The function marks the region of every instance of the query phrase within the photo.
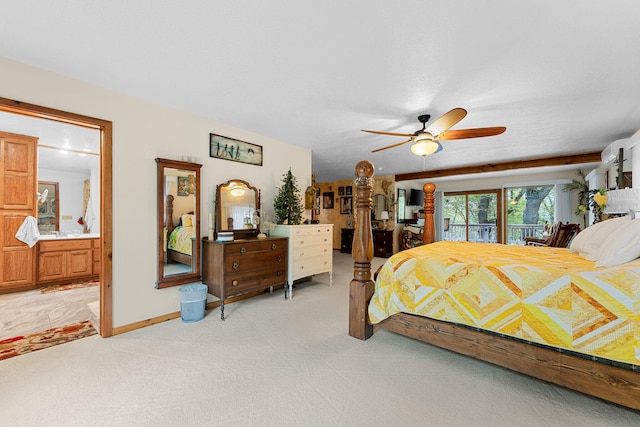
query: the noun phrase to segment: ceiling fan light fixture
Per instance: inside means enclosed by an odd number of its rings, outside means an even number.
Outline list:
[[[443,149],[442,145],[437,141],[431,139],[423,138],[418,140],[411,146],[411,150],[413,154],[420,156],[427,156],[438,152]]]

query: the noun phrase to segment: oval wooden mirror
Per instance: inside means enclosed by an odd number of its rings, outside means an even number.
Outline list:
[[[158,280],[155,288],[162,288],[200,281],[200,268],[200,170],[202,165],[195,163],[156,158],[157,166],[157,190]]]
[[[260,231],[259,217],[260,213],[260,197],[259,190],[243,180],[237,179],[232,179],[223,184],[217,186],[216,202],[217,206],[216,213],[216,231],[233,231],[235,239],[248,238],[256,237]]]

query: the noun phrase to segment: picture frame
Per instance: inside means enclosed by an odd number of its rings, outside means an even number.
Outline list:
[[[340,214],[344,214],[348,215],[352,213],[352,197],[340,197]]]
[[[259,166],[263,166],[263,147],[261,146],[236,139],[210,133],[210,157]]]
[[[351,196],[352,194],[352,186],[346,186],[345,191],[345,195],[347,196]]]
[[[177,196],[188,196],[190,193],[190,188],[189,181],[188,177],[184,176],[178,176],[177,179]]]
[[[345,188],[344,186],[339,186],[338,189],[338,195],[340,196],[344,196]]]
[[[334,200],[333,202],[334,196],[334,192],[324,192],[323,195],[323,209],[333,209],[334,207]]]
[[[320,215],[320,199],[319,192],[318,195],[316,197],[314,213],[316,215]]]

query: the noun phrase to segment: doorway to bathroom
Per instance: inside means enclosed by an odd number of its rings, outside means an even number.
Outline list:
[[[99,256],[99,332],[102,337],[108,337],[112,335],[112,293],[111,289],[112,275],[111,251],[112,247],[112,207],[111,203],[112,195],[112,122],[45,107],[20,102],[0,97],[0,112],[20,115],[47,121],[62,123],[96,131],[99,139],[99,190],[93,194],[99,194],[99,201],[96,205],[98,211],[96,216],[99,220],[99,236],[96,243]],[[80,218],[72,218],[69,220],[79,222]],[[84,225],[79,224],[78,228]]]

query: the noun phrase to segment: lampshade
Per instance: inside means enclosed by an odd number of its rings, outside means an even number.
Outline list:
[[[443,149],[440,143],[429,138],[417,138],[415,143],[411,146],[411,151],[415,154],[421,156],[425,156],[433,154],[438,152]]]
[[[389,215],[388,211],[382,211],[380,214],[380,220],[389,220]]]

